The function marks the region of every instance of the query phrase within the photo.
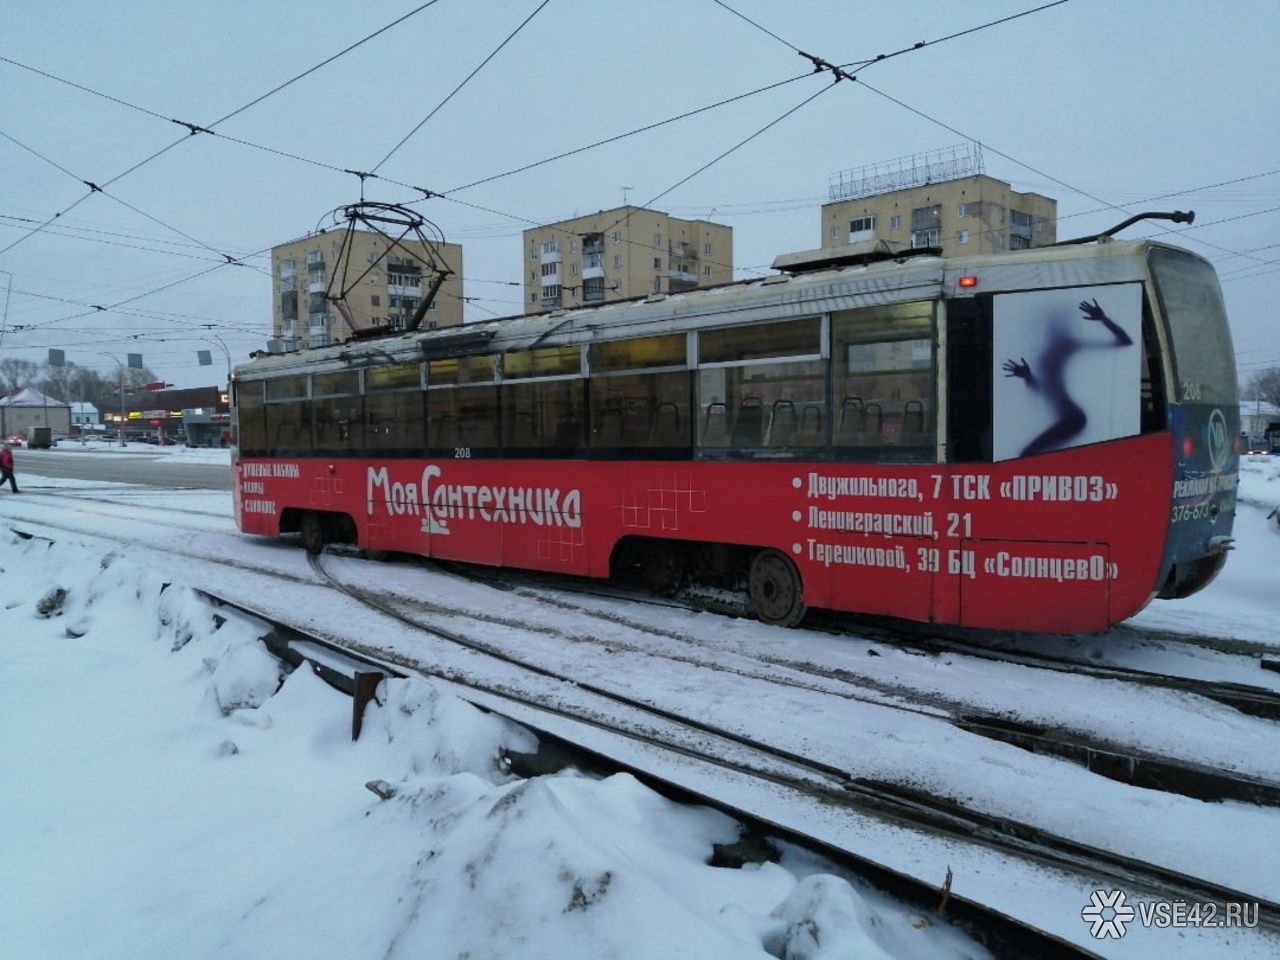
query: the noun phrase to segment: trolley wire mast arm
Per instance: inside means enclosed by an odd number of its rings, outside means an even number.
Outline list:
[[[1096,234],[1060,241],[1049,246],[1073,245],[1110,240],[1116,234],[1137,222],[1144,220],[1167,220],[1177,223],[1193,224],[1195,217],[1195,211],[1174,211],[1172,212],[1146,212],[1135,215],[1105,231]]]

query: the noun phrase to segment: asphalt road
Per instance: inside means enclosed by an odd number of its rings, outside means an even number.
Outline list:
[[[20,489],[26,476],[36,477],[40,476],[126,483],[167,488],[229,490],[231,486],[231,470],[229,465],[219,465],[176,462],[166,455],[140,452],[123,455],[97,451],[75,452],[69,449],[47,450],[14,449],[15,473]]]

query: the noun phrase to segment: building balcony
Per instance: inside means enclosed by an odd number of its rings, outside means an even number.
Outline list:
[[[311,280],[308,282],[307,291],[310,294],[322,294],[326,291],[327,285],[326,281],[322,279],[320,280]]]
[[[543,309],[552,309],[560,307],[562,304],[562,297],[558,296],[554,297],[543,297],[540,302]]]
[[[387,289],[389,296],[402,296],[417,297],[421,294],[420,284],[416,283],[408,284],[394,284],[389,282]]]
[[[696,284],[698,278],[695,272],[685,269],[673,269],[668,272],[668,278],[672,281],[683,283],[687,283]]]

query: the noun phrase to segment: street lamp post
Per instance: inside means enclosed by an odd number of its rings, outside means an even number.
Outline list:
[[[120,407],[120,415],[118,423],[118,436],[119,444],[122,448],[126,445],[124,431],[125,420],[124,379],[124,375],[125,365],[113,354],[105,352],[100,352],[100,355],[108,357],[118,365],[119,383]]]
[[[226,382],[229,389],[231,378],[231,360],[229,350],[223,340],[215,334],[210,333],[206,336],[199,337],[199,339],[207,343],[216,343],[222,351],[226,360],[226,367],[227,371]],[[198,351],[198,358],[200,365],[212,365],[212,358],[207,351]]]

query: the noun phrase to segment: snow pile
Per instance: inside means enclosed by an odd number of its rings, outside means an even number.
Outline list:
[[[920,916],[871,890],[853,886],[797,850],[780,861],[733,869],[709,866],[713,845],[737,840],[739,825],[714,810],[677,806],[624,774],[598,780],[573,771],[523,781],[506,771],[505,756],[537,747],[531,733],[417,680],[387,682],[367,710],[361,740],[350,742],[350,702],[305,669],[286,674],[258,643],[264,625],[208,603],[183,584],[167,584],[118,556],[4,534],[0,539],[0,708],[6,787],[0,794],[0,915],[6,955],[18,957],[184,958],[585,957],[790,958],[981,956],[983,951],[947,927],[917,924]]]

